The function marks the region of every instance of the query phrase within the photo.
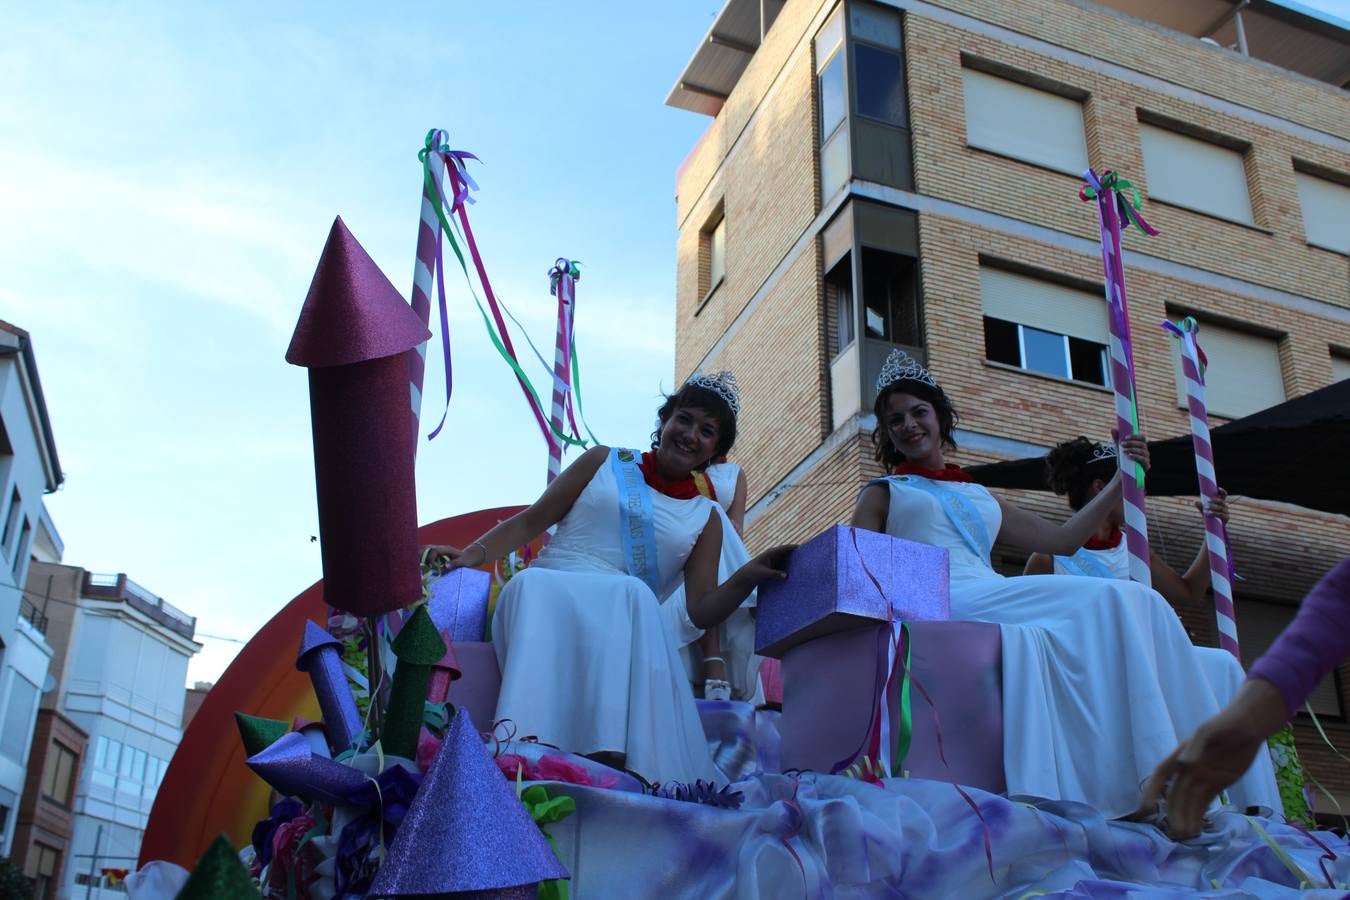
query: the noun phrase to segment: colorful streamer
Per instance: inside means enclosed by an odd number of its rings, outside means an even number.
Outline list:
[[[553,385],[550,421],[552,431],[557,432],[565,427],[564,417],[569,405],[571,387],[570,380],[571,367],[572,329],[575,307],[575,286],[580,277],[579,264],[573,260],[559,257],[549,273],[551,295],[556,296],[558,303],[557,329],[553,370]],[[547,481],[549,485],[560,474],[564,444],[550,437]],[[572,426],[575,435],[576,429],[574,420]]]
[[[1219,494],[1205,400],[1205,372],[1207,360],[1198,342],[1198,324],[1193,317],[1186,317],[1178,323],[1164,321],[1161,327],[1181,341],[1182,368],[1190,420],[1199,490],[1203,500],[1206,537],[1220,646],[1241,662],[1233,596],[1231,556],[1227,532],[1223,522],[1208,512],[1209,504],[1218,498]]]
[[[1157,231],[1147,224],[1120,192],[1133,191],[1135,207],[1138,203],[1137,190],[1110,170],[1100,177],[1089,168],[1084,175],[1087,184],[1080,191],[1080,200],[1095,201],[1098,213],[1105,278],[1105,295],[1109,310],[1111,378],[1114,393],[1117,431],[1121,437],[1139,433],[1139,425],[1136,384],[1125,287],[1121,221],[1134,224],[1147,234],[1156,235]],[[1151,586],[1150,561],[1145,510],[1144,472],[1142,465],[1128,459],[1123,453],[1118,456],[1121,469],[1125,519],[1124,529],[1131,580]]]

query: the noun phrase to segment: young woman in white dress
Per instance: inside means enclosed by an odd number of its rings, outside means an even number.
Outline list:
[[[762,580],[785,577],[781,567],[789,548],[776,548],[749,561],[720,586],[716,575],[723,534],[722,515],[712,502],[689,488],[691,475],[731,448],[739,402],[732,379],[697,375],[661,406],[658,444],[649,454],[598,446],[588,450],[558,476],[535,503],[463,548],[433,547],[454,568],[499,558],[556,524],[557,529],[539,558],[505,584],[495,609],[492,632],[502,676],[496,718],[512,720],[519,734],[625,767],[654,782],[718,778],[677,648],[664,622],[659,601],[683,582],[690,622],[703,630],[720,624]]]
[[[1009,792],[1087,802],[1109,817],[1127,815],[1137,808],[1141,780],[1191,731],[1220,708],[1175,614],[1158,593],[1132,582],[1049,575],[1036,578],[1005,578],[991,569],[990,550],[998,537],[1032,551],[1067,555],[1083,545],[1122,501],[1118,474],[1064,524],[1053,523],[992,495],[944,457],[954,446],[955,409],[935,379],[913,359],[895,350],[882,369],[875,408],[875,457],[895,473],[862,490],[852,524],[948,549],[952,619],[998,622],[1003,644],[1004,763]],[[1279,807],[1274,783],[1248,777],[1233,788],[1234,801]],[[1142,436],[1123,436],[1120,449],[1133,460],[1147,456]]]

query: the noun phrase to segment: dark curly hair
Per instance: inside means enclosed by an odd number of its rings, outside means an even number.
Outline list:
[[[1102,446],[1084,436],[1060,443],[1051,449],[1046,456],[1046,474],[1048,486],[1058,495],[1067,495],[1070,507],[1075,510],[1081,509],[1088,501],[1088,492],[1094,480],[1110,481],[1119,463],[1113,458],[1093,459],[1093,455]]]
[[[873,411],[877,424],[872,434],[875,460],[888,468],[905,461],[905,456],[893,445],[884,421],[885,405],[890,396],[897,393],[905,393],[930,403],[938,416],[941,443],[945,448],[953,450],[957,449],[954,431],[959,419],[956,409],[941,387],[932,387],[920,381],[894,381],[879,392],[875,401]]]
[[[726,456],[734,444],[737,433],[736,418],[726,401],[712,390],[694,384],[686,384],[673,394],[666,396],[663,404],[657,411],[658,424],[651,436],[651,449],[655,450],[659,445],[661,431],[671,416],[680,408],[700,409],[714,417],[718,426],[718,440],[714,454],[709,463]],[[706,462],[699,470],[706,468]]]

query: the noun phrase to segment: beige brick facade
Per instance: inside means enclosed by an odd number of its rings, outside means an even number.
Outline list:
[[[1078,200],[1079,178],[967,146],[961,68],[967,66],[1081,95],[1088,158],[1095,169],[1119,169],[1148,195],[1138,124],[1144,120],[1242,148],[1255,226],[1239,224],[1159,201],[1145,201],[1144,212],[1162,235],[1126,237],[1128,283],[1142,422],[1152,437],[1188,434],[1188,417],[1177,401],[1171,342],[1157,323],[1186,314],[1266,335],[1278,345],[1285,394],[1293,398],[1332,382],[1331,355],[1350,347],[1350,257],[1307,244],[1294,167],[1350,177],[1350,93],[1078,0],[892,0],[903,14],[907,92],[914,164],[913,193],[854,181],[851,194],[919,210],[919,257],[928,361],[955,399],[965,430],[978,438],[956,458],[964,463],[1004,459],[990,447],[1047,445],[1078,434],[1105,436],[1114,420],[1110,391],[985,360],[980,267],[993,263],[1100,292],[1102,277],[1094,210]],[[748,541],[753,549],[808,537],[848,517],[860,485],[880,472],[872,459],[867,408],[832,435],[828,357],[834,325],[827,320],[820,230],[846,197],[819,198],[813,36],[835,4],[830,0],[789,0],[679,175],[677,206],[677,378],[701,369],[731,368],[741,381],[745,409],[733,455],[749,476]],[[1243,577],[1237,601],[1294,606],[1321,573],[1350,552],[1350,520],[1286,505],[1238,498],[1231,528],[1234,558]],[[1188,567],[1201,539],[1200,519],[1187,498],[1149,500],[1152,544],[1180,571]],[[1350,768],[1324,748],[1311,725],[1301,719],[1295,730],[1307,766],[1350,810]],[[721,214],[726,220],[726,279],[707,295],[706,227]],[[1350,749],[1350,666],[1338,670],[1344,712],[1326,727],[1339,746]],[[1216,644],[1212,608],[1177,610],[1196,643]],[[1009,494],[1015,501],[1052,518],[1067,514],[1061,497],[1030,492]],[[1025,553],[999,546],[995,561],[1007,571],[1020,570]]]

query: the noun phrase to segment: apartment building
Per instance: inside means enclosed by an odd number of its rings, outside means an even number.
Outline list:
[[[883,358],[896,345],[925,360],[957,402],[962,464],[1028,457],[1078,433],[1105,440],[1115,419],[1103,351],[1108,339],[1096,211],[1077,197],[1085,168],[1117,170],[1140,189],[1157,237],[1128,233],[1125,256],[1142,425],[1153,438],[1189,434],[1175,344],[1158,326],[1163,319],[1196,316],[1210,361],[1208,395],[1214,426],[1350,376],[1350,29],[1294,3],[1046,0],[727,0],[666,102],[712,119],[677,174],[677,377],[729,367],[741,382],[744,405],[735,455],[748,476],[747,538],[753,549],[805,538],[848,516],[860,485],[880,473],[871,451],[873,385]],[[1230,530],[1239,573],[1237,616],[1246,659],[1263,651],[1319,576],[1350,551],[1350,519],[1284,504],[1237,498]],[[1151,543],[1178,569],[1186,568],[1202,541],[1201,523],[1188,498],[1151,498]],[[1350,770],[1327,749],[1304,714],[1295,729],[1307,769],[1350,811]],[[1350,672],[1345,665],[1320,687],[1311,704],[1339,747],[1350,746],[1346,709]],[[1198,644],[1217,645],[1212,610],[1178,609]],[[1026,491],[1015,500],[1053,518],[1067,515],[1061,497]],[[1026,555],[1000,545],[994,562],[1009,574],[1020,571]],[[1311,478],[1343,478],[1335,460]]]

